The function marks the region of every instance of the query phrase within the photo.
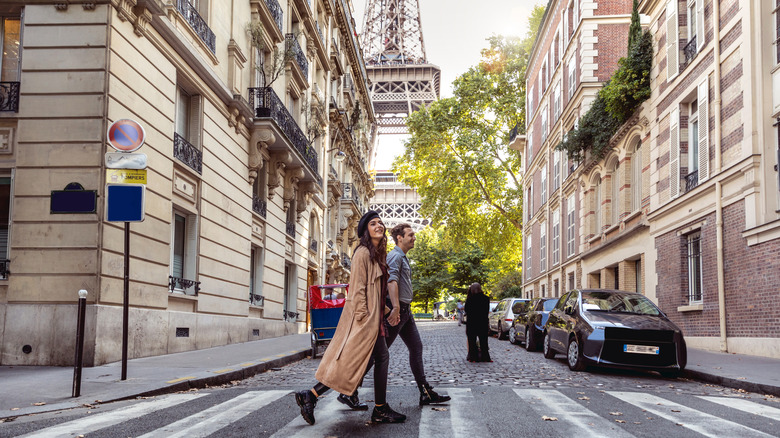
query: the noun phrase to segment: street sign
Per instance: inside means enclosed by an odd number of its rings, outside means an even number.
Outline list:
[[[140,184],[107,184],[106,189],[106,220],[110,222],[140,222],[144,220],[145,216],[144,206],[145,194],[145,186]]]
[[[143,145],[145,138],[145,132],[142,126],[133,120],[127,119],[120,119],[111,124],[107,132],[107,139],[109,144],[118,151],[123,152],[132,152],[138,149]]]
[[[147,158],[146,154],[142,153],[109,152],[105,153],[105,164],[108,169],[146,169],[147,165]]]
[[[106,169],[106,182],[118,184],[120,183],[127,184],[147,184],[147,169]]]
[[[97,199],[97,190],[85,190],[81,184],[76,182],[72,182],[67,185],[64,190],[52,190],[50,200],[50,214],[73,214],[96,213]]]

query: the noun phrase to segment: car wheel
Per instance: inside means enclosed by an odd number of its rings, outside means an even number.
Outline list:
[[[569,341],[567,353],[567,362],[570,370],[575,371],[581,371],[585,369],[584,359],[582,355],[581,347],[577,341],[576,337],[572,336]]]
[[[551,342],[549,333],[545,333],[543,344],[543,354],[545,358],[550,359],[554,359],[556,353],[555,352],[552,348],[550,344],[550,342]]]
[[[527,351],[531,352],[536,350],[536,340],[533,334],[533,330],[526,327],[525,332],[525,346]]]
[[[515,327],[514,325],[510,327],[508,335],[508,339],[510,343],[516,345],[517,343],[517,336]]]

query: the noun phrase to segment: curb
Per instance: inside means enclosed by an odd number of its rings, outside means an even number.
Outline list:
[[[780,387],[777,386],[764,384],[715,375],[694,370],[684,369],[682,377],[690,379],[715,384],[734,389],[743,390],[756,393],[770,395],[776,397],[780,397]]]

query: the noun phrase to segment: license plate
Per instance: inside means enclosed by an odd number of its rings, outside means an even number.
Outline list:
[[[627,353],[631,353],[648,354],[656,355],[660,354],[660,348],[656,346],[635,345],[629,344],[624,344],[623,351]]]

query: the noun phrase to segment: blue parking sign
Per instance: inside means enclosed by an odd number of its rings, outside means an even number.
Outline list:
[[[145,194],[145,185],[139,184],[107,184],[106,189],[106,220],[110,222],[140,222],[144,220],[145,214],[144,208]]]

